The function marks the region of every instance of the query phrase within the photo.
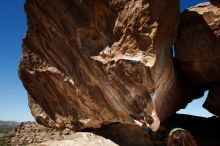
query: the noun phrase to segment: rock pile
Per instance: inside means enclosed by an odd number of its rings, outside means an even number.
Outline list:
[[[141,130],[138,126],[124,125],[116,124],[105,127],[101,129],[88,129],[84,131],[79,132],[75,132],[68,129],[60,130],[55,129],[47,128],[34,122],[24,122],[17,126],[11,133],[11,142],[12,146],[22,145],[39,146],[51,146],[56,145],[69,146],[74,145],[83,146],[87,145],[104,146],[128,145],[152,145],[152,143],[149,139],[145,132]]]
[[[23,122],[14,129],[11,133],[12,138],[11,139],[11,143],[14,145],[26,145],[32,143],[38,143],[51,140],[62,140],[70,135],[76,133],[68,129],[62,130],[47,128],[35,122]]]

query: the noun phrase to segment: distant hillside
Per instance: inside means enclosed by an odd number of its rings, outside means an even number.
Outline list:
[[[12,128],[16,127],[19,123],[18,122],[8,121],[1,121],[0,119],[0,128]]]

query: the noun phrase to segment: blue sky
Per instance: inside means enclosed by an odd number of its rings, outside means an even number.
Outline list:
[[[0,11],[0,16],[1,20],[0,25],[0,68],[1,68],[0,75],[0,120],[10,120],[21,121],[34,120],[32,116],[28,107],[27,94],[20,81],[17,74],[19,62],[21,55],[21,51],[22,39],[27,29],[26,21],[26,17],[23,9],[23,5],[25,0],[1,0]],[[204,102],[205,98],[200,98],[202,99],[197,100],[192,103],[184,110],[178,111],[181,113],[193,114],[203,116],[210,116],[211,114],[201,107],[202,103]],[[205,1],[203,0],[181,0],[181,12],[185,8]]]
[[[182,12],[183,10],[192,6],[194,6],[198,4],[203,2],[207,2],[209,0],[180,0],[180,8]]]
[[[21,82],[18,77],[17,73],[19,61],[21,56],[21,50],[22,39],[25,33],[27,28],[26,23],[26,17],[24,13],[23,8],[24,0],[1,0],[0,11],[0,16],[1,20],[0,25],[0,68],[1,68],[0,75],[0,120],[14,120],[18,121],[29,120],[33,120],[29,108],[28,110],[27,98],[27,94],[23,87]]]

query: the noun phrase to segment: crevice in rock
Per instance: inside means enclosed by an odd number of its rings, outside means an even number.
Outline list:
[[[174,43],[171,48],[172,56],[174,58],[176,58],[176,47],[175,43]]]

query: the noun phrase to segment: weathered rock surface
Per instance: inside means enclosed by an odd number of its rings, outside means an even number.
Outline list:
[[[51,0],[27,0],[25,5],[28,21],[28,30],[23,42],[23,55],[20,64],[19,75],[29,95],[29,105],[34,116],[38,122],[50,127],[62,128],[81,129],[91,127],[96,128],[109,123],[118,122],[126,124],[133,124],[129,114],[137,115],[144,111],[150,113],[154,107],[161,122],[168,116],[174,113],[184,104],[181,91],[179,87],[170,49],[176,38],[177,28],[179,20],[179,4],[177,0],[159,0],[155,1],[147,0],[111,0],[107,1],[93,0],[62,0],[57,1]]]
[[[106,126],[100,129],[85,129],[84,131],[78,132],[70,131],[67,135],[66,130],[47,128],[34,122],[23,122],[18,126],[11,132],[12,134],[11,142],[13,146],[16,145],[63,145],[77,145],[82,146],[86,144],[91,146],[96,145],[110,145],[108,146],[117,145],[137,145],[143,146],[145,145],[150,146],[153,144],[152,143],[145,131],[143,131],[140,127],[131,125],[114,124]]]
[[[176,44],[176,58],[179,66],[184,76],[188,79],[187,86],[192,85],[191,89],[193,92],[192,98],[196,98],[195,91],[197,91],[201,93],[205,90],[210,90],[209,94],[204,106],[207,109],[211,112],[217,115],[220,115],[220,100],[219,96],[220,92],[220,46],[220,9],[213,0],[213,5],[208,2],[200,4],[196,6],[190,8],[184,11],[181,17],[181,21],[179,29],[179,35]]]
[[[205,118],[201,117],[192,116],[188,115],[176,114],[171,117],[166,119],[161,125],[158,131],[149,135],[142,129],[138,126],[130,125],[125,125],[117,123],[113,124],[106,125],[101,128],[95,129],[85,129],[79,132],[75,132],[71,131],[67,134],[65,134],[64,130],[58,130],[44,127],[40,125],[35,122],[25,122],[15,128],[11,135],[12,146],[17,145],[41,146],[50,145],[73,145],[79,145],[81,146],[86,144],[89,145],[109,145],[132,146],[166,146],[167,137],[169,133],[173,128],[180,127],[185,129],[189,131],[193,135],[197,142],[199,146],[219,146],[220,142],[219,137],[220,126],[219,125],[220,119],[216,117]]]
[[[23,122],[14,129],[11,133],[12,138],[11,139],[11,144],[14,145],[23,145],[36,146],[34,145],[45,146],[47,145],[52,146],[56,145],[59,146],[64,146],[73,145],[84,146],[85,144],[90,145],[99,145],[114,146],[118,145],[116,144],[110,140],[106,139],[103,137],[87,132],[76,132],[70,131],[66,134],[67,129],[63,130],[62,130],[47,128],[34,122]]]
[[[51,140],[63,140],[74,134],[75,132],[72,131],[67,135],[63,133],[65,130],[62,131],[62,130],[47,128],[34,122],[23,122],[15,128],[11,133],[11,141],[12,145],[26,145],[30,144],[39,143]]]

